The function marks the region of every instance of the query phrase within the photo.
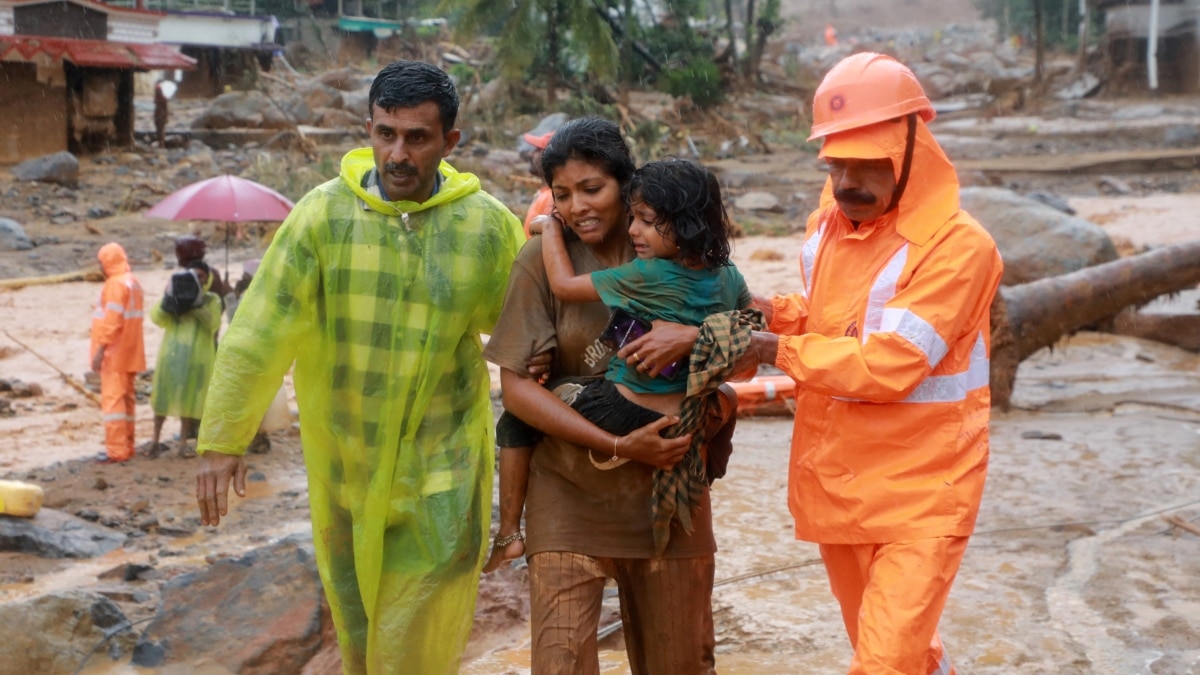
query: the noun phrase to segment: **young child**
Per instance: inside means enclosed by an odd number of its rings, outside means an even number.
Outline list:
[[[665,160],[647,164],[635,172],[629,184],[630,237],[637,259],[618,267],[576,276],[564,242],[561,223],[551,216],[542,216],[543,260],[553,294],[562,302],[602,301],[612,310],[623,310],[645,320],[659,319],[699,327],[708,315],[751,307],[752,299],[743,277],[730,261],[729,224],[716,177],[702,165],[688,160]],[[680,367],[678,376],[649,378],[640,367],[629,367],[624,359],[613,357],[603,380],[563,385],[575,389],[569,405],[605,431],[622,436],[665,415],[676,415],[687,391],[686,367]],[[542,434],[506,411],[497,423],[497,441],[500,446],[500,526],[491,556],[483,568],[487,573],[525,552],[520,527],[532,449]],[[731,414],[736,405],[732,390],[723,386],[722,417]],[[629,460],[615,458],[601,461],[591,460],[600,469],[613,469]]]

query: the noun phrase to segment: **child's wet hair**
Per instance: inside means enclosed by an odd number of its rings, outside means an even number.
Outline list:
[[[690,160],[670,158],[645,164],[634,172],[627,189],[628,203],[643,203],[653,209],[657,217],[655,228],[659,233],[670,237],[679,248],[683,259],[697,263],[710,269],[731,264],[729,237],[731,228],[726,210],[723,204],[720,185],[715,175],[703,165]]]

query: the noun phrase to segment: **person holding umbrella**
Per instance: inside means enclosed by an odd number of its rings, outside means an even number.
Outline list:
[[[242,457],[285,373],[292,364],[307,471],[316,560],[335,623],[344,672],[456,673],[469,632],[490,523],[494,450],[488,371],[483,360],[480,333],[490,331],[500,313],[510,269],[524,238],[519,219],[481,188],[477,177],[456,171],[445,159],[459,142],[457,92],[447,74],[430,64],[400,60],[383,68],[370,87],[367,128],[372,147],[352,150],[342,159],[340,176],[305,194],[278,230],[219,349],[198,442],[197,497],[203,524],[216,526],[227,513],[229,484],[244,497],[246,470]]]

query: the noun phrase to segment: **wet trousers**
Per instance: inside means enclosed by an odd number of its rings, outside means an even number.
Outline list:
[[[388,675],[392,674],[457,675],[473,622],[485,534],[485,504],[481,494],[486,486],[490,498],[490,480],[487,484],[432,494],[421,499],[419,508],[395,516],[383,533],[383,568],[379,573],[377,598],[374,613],[368,613],[361,591],[359,562],[354,555],[354,534],[357,527],[349,511],[332,506],[329,526],[314,537],[317,562],[337,632],[344,674]]]
[[[104,423],[106,452],[109,460],[124,461],[131,459],[134,454],[135,406],[136,402],[134,384],[136,373],[103,370],[100,375],[101,381],[101,402],[102,418]]]
[[[618,559],[594,557],[570,552],[542,552],[529,556],[533,675],[597,675],[599,671],[597,632],[606,579],[617,581],[627,655],[632,675],[707,675],[715,673],[714,640],[711,599],[715,568],[713,555],[691,558]]]
[[[882,544],[842,545],[820,544],[820,550],[834,595],[840,603],[843,621],[855,652],[849,670],[850,675],[953,675],[955,671],[946,655],[937,631],[937,626],[967,545],[968,537],[946,537]]]

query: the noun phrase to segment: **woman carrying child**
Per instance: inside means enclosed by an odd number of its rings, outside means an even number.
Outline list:
[[[655,469],[671,469],[688,449],[690,435],[664,440],[658,432],[678,422],[679,391],[644,395],[627,385],[600,380],[616,351],[599,339],[611,315],[601,301],[565,302],[554,296],[544,256],[566,255],[563,278],[602,272],[590,298],[624,287],[619,268],[638,254],[645,266],[660,266],[652,260],[665,255],[688,276],[692,262],[721,279],[717,303],[728,310],[750,303],[741,278],[724,270],[729,248],[706,259],[727,233],[697,248],[692,243],[709,238],[709,221],[701,217],[677,241],[673,224],[685,221],[647,208],[633,226],[623,193],[633,174],[633,163],[616,124],[588,117],[569,122],[554,135],[543,156],[544,173],[554,195],[557,213],[571,233],[562,235],[557,255],[548,235],[527,244],[515,263],[503,311],[484,356],[500,366],[505,408],[544,434],[542,438],[501,438],[501,501],[505,506],[493,564],[522,553],[519,532],[521,480],[526,474],[510,450],[537,441],[528,466],[527,539],[523,546],[530,570],[534,673],[597,673],[596,631],[606,580],[617,580],[629,662],[633,673],[710,673],[714,668],[711,599],[714,545],[707,487],[691,510],[691,532],[674,528],[661,556],[656,554],[650,511]],[[627,431],[618,434],[599,427],[525,373],[529,357],[553,349],[551,372],[556,378],[586,376],[603,383],[584,399],[621,407]],[[688,203],[687,213],[702,213],[714,200],[721,215],[717,228],[727,225],[717,192]],[[677,361],[690,354],[694,328],[687,339],[655,353]],[[688,182],[692,195],[711,192],[707,172],[692,172],[699,182]],[[635,358],[633,372],[650,370]]]

